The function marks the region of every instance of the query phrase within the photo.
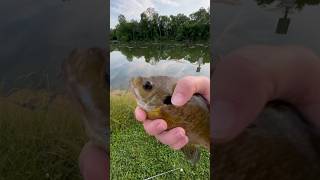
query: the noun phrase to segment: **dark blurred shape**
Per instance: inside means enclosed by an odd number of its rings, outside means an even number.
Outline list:
[[[290,22],[290,18],[287,17],[289,9],[288,6],[285,11],[285,15],[284,17],[279,19],[278,22],[277,26],[276,33],[281,34],[287,34]]]
[[[320,176],[319,155],[319,146],[320,138],[311,133],[308,124],[304,122],[299,113],[291,106],[281,101],[268,104],[264,110],[259,116],[254,123],[250,125],[244,133],[232,141],[225,145],[214,145],[214,157],[212,167],[213,171],[213,179],[220,180],[253,180],[257,179],[266,180],[274,179],[289,180],[311,180],[316,179]]]
[[[200,72],[201,66],[200,68],[200,64],[197,68],[196,72]]]
[[[200,57],[197,62],[198,64],[198,66],[196,72],[200,72],[201,68],[201,64],[203,64],[203,59],[204,58]]]
[[[276,30],[277,35],[278,34],[287,34],[290,23],[290,18],[288,18],[288,15],[291,9],[296,9],[294,10],[300,11],[307,5],[318,5],[320,2],[319,0],[256,0],[257,4],[262,7],[265,7],[272,4],[272,5],[276,4],[276,9],[284,9],[284,17],[279,19],[278,22]]]

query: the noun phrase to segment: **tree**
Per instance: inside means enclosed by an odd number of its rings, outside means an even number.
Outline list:
[[[124,15],[120,14],[118,17],[119,24],[123,24],[126,23],[126,19]]]
[[[119,22],[115,28],[111,30],[111,39],[116,39],[120,41],[146,41],[150,40],[154,41],[161,40],[173,40],[184,41],[182,40],[190,41],[203,40],[207,41],[209,37],[209,27],[210,19],[209,8],[208,10],[201,8],[197,11],[189,15],[189,17],[183,14],[173,15],[168,16],[160,15],[156,12],[154,8],[149,8],[140,14],[140,21],[132,20],[129,23],[126,19],[124,15],[120,14],[118,17]]]

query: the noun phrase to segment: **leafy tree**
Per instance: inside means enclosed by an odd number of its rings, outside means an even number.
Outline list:
[[[119,15],[118,20],[119,22],[115,28],[111,30],[111,39],[116,40],[128,42],[129,41],[153,41],[164,40],[193,41],[202,40],[207,41],[209,38],[209,27],[210,19],[209,8],[208,10],[201,8],[197,11],[189,15],[189,17],[183,14],[172,15],[168,16],[159,15],[153,8],[149,8],[140,14],[140,21],[133,20],[127,21],[124,15]]]

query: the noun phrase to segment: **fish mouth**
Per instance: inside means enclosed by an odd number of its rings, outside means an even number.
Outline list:
[[[148,103],[145,103],[139,93],[138,90],[139,83],[141,84],[142,79],[143,81],[142,77],[134,77],[130,79],[129,84],[129,88],[131,92],[134,96],[136,100],[138,107],[139,107],[146,111],[146,110],[150,110],[151,107],[149,107]]]
[[[137,100],[137,95],[135,91],[134,83],[134,79],[132,79],[134,78],[130,79],[129,84],[129,90],[135,97]]]
[[[138,76],[139,77],[134,77],[130,79],[130,84],[134,86],[137,86],[139,82],[140,83],[142,81],[142,77]]]
[[[129,83],[129,87],[130,91],[134,94],[135,98],[138,98],[138,96],[136,92],[136,89],[139,83],[140,81],[141,83],[142,78],[140,77],[134,77],[130,79]]]
[[[141,100],[139,96],[136,92],[135,88],[131,86],[131,91],[134,96],[136,100],[137,106],[146,111],[147,110],[149,109],[147,105]]]

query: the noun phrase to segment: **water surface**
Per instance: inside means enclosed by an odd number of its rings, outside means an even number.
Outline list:
[[[0,88],[7,90],[15,88],[28,88],[32,87],[41,88],[51,88],[61,86],[61,80],[59,77],[61,63],[74,48],[86,48],[95,46],[104,48],[108,45],[106,43],[107,11],[106,2],[102,0],[94,0],[90,1],[80,0],[56,0],[38,1],[34,0],[14,1],[5,0],[0,2],[0,28],[1,32],[0,41]]]
[[[176,42],[170,43],[147,43],[125,44],[112,44],[110,56],[110,75],[111,89],[127,89],[130,78],[136,76],[141,76],[164,75],[171,76],[179,78],[188,75],[201,76],[205,76],[209,77],[210,71],[210,63],[209,48],[207,44],[196,43],[192,44],[184,44]]]

